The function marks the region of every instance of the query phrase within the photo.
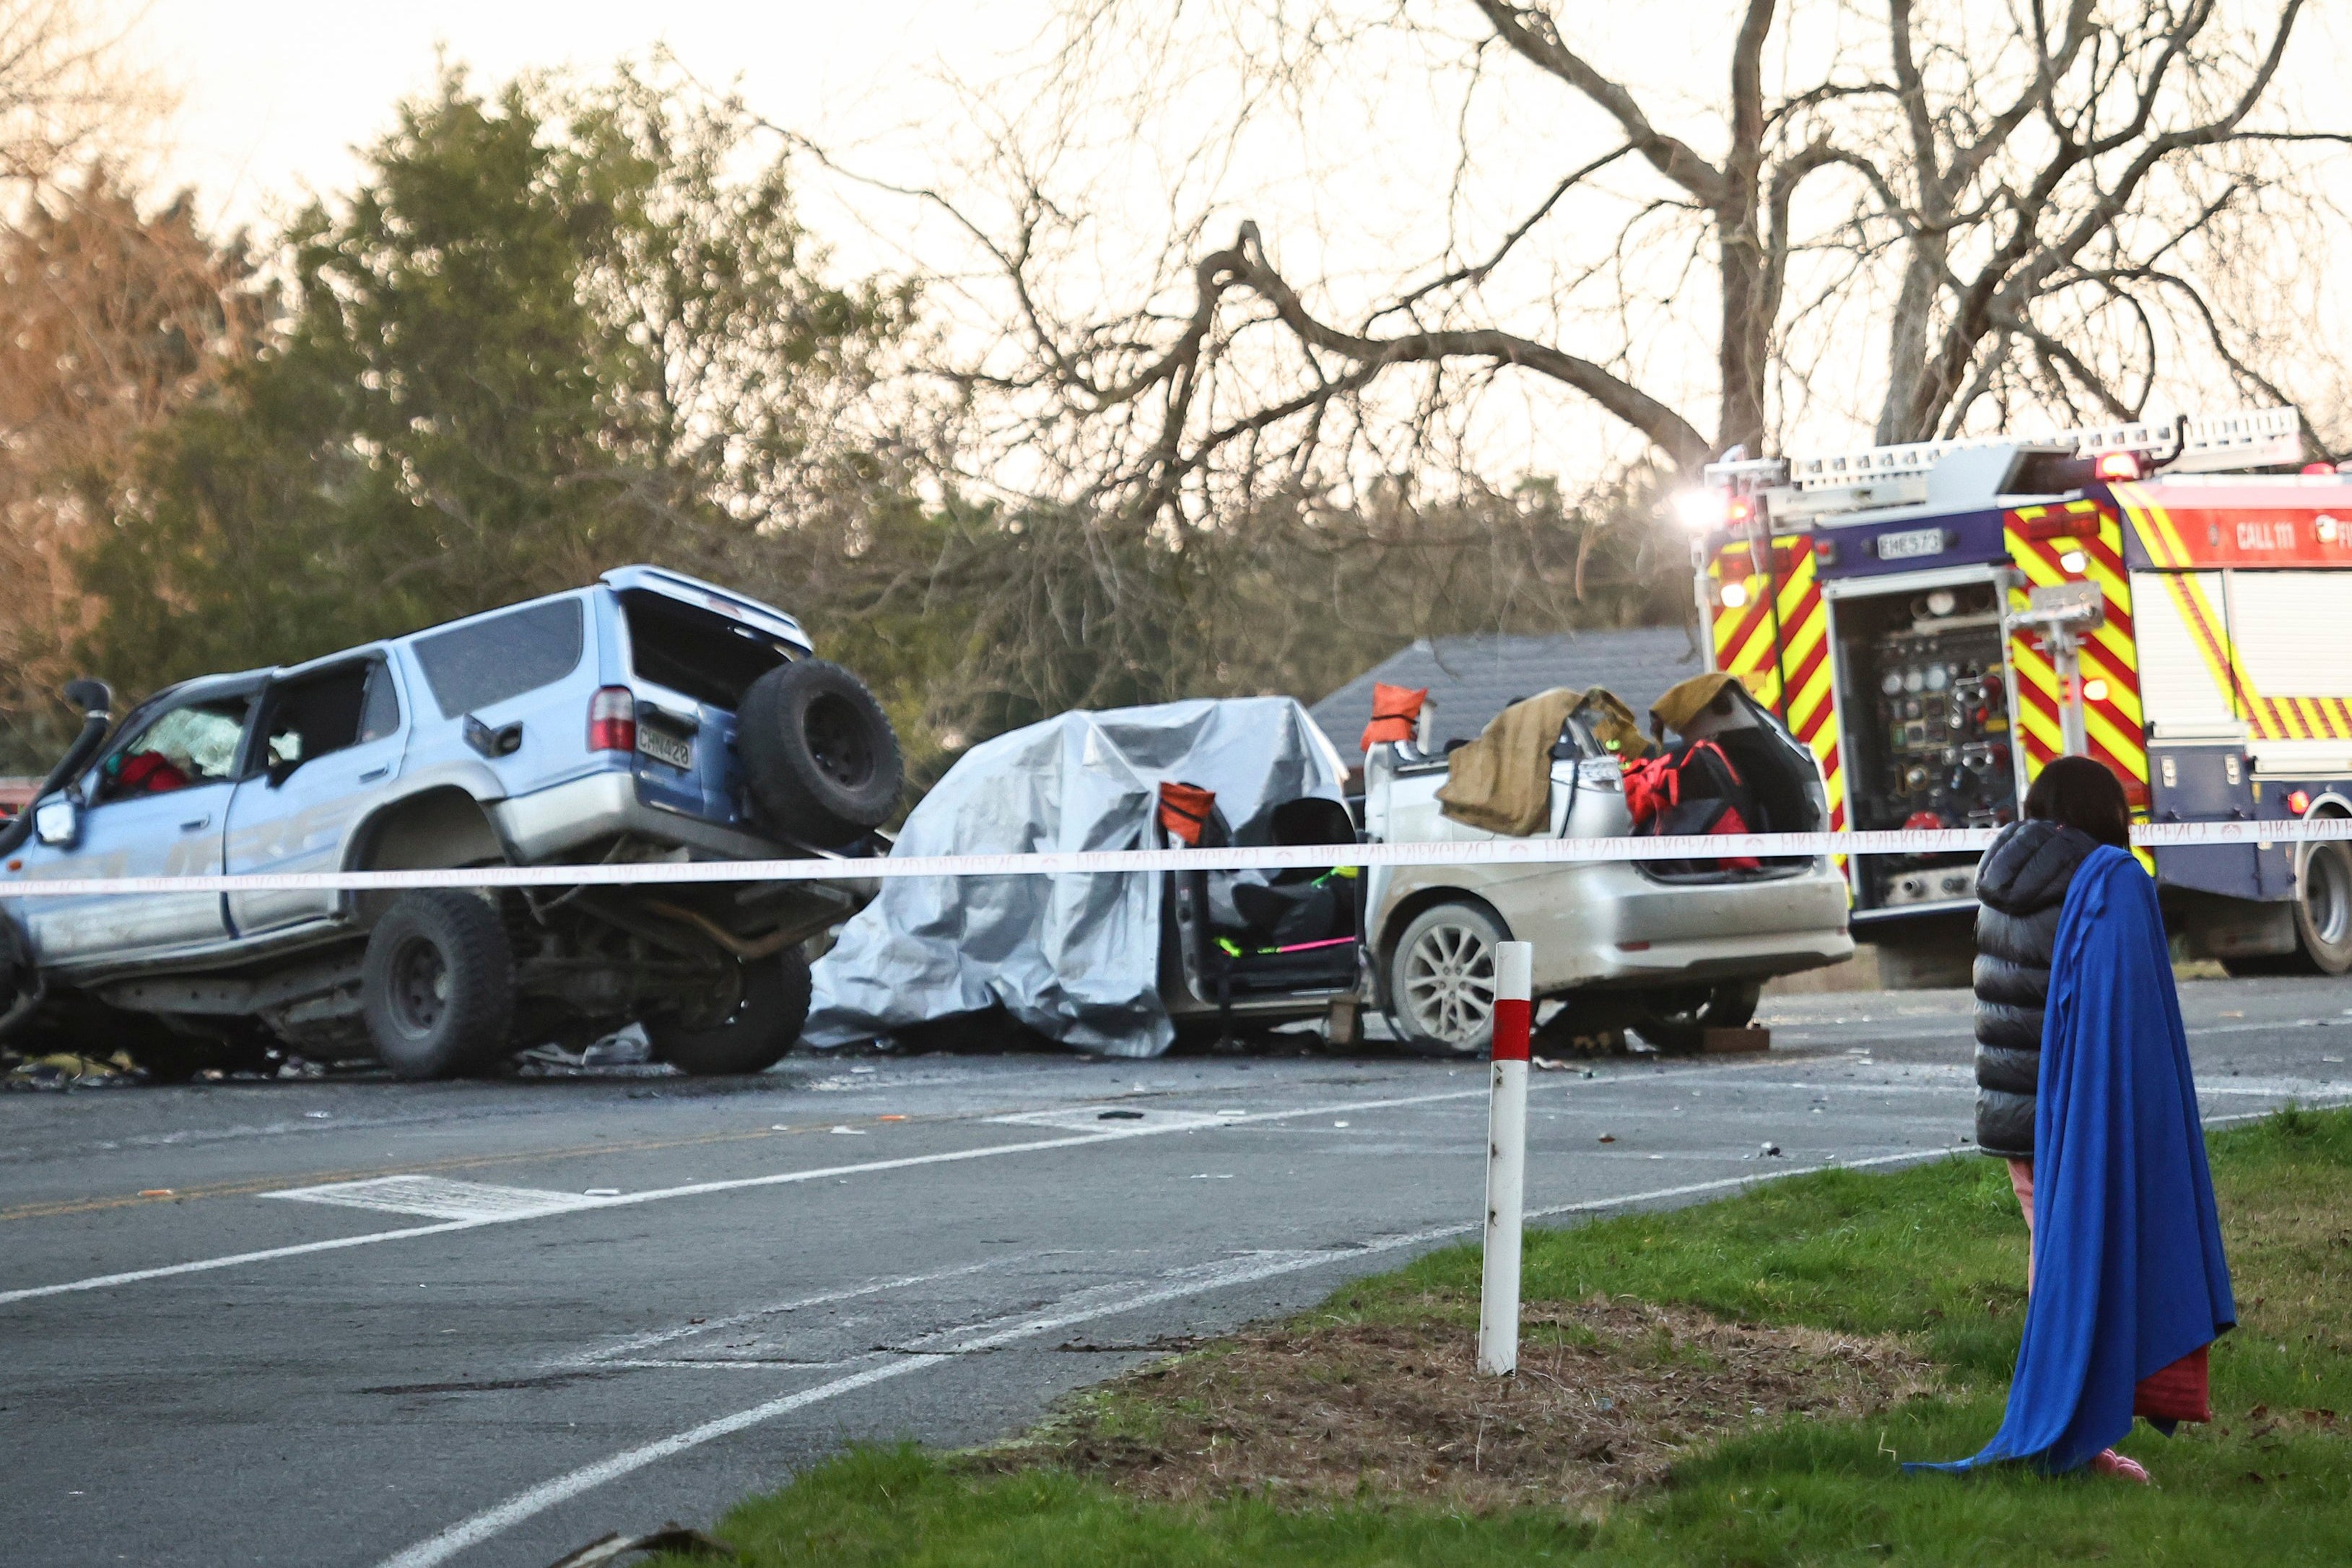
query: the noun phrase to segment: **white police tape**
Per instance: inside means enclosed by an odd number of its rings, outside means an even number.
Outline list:
[[[1457,841],[1182,849],[1052,851],[1015,854],[543,866],[300,873],[190,874],[155,877],[62,877],[45,867],[13,879],[0,874],[0,899],[323,890],[356,891],[455,888],[553,888],[873,880],[907,878],[1085,874],[1346,867],[1529,866],[1620,860],[1664,860],[1982,852],[1995,835],[1990,828],[1591,838],[1501,838]],[[2131,830],[2136,847],[2156,848],[2352,840],[2352,817],[2298,821],[2142,824]]]

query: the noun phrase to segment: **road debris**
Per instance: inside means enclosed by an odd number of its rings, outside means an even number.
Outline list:
[[[834,1125],[829,1131],[832,1134],[840,1135],[866,1135],[865,1130],[854,1128],[845,1124]]]
[[[13,1060],[0,1084],[10,1089],[51,1089],[119,1087],[147,1082],[148,1075],[127,1051],[119,1050],[104,1058],[68,1051]]]
[[[1609,1144],[1613,1143],[1617,1141],[1613,1133],[1605,1131],[1598,1135],[1597,1142],[1603,1144]]]

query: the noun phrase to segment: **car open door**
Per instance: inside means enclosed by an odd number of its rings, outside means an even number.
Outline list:
[[[253,704],[252,693],[215,691],[164,701],[127,721],[124,735],[88,775],[72,787],[79,804],[69,840],[27,846],[26,875],[49,878],[135,878],[217,874],[222,870],[225,827]],[[137,959],[217,942],[228,935],[221,893],[102,894],[25,900],[24,921],[37,961],[45,966]]]

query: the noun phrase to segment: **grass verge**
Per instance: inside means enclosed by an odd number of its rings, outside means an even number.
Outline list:
[[[1403,1463],[1416,1443],[1435,1454],[1461,1408],[1446,1392],[1475,1313],[1477,1254],[1457,1247],[1341,1289],[1318,1310],[1121,1379],[1073,1402],[1024,1440],[976,1457],[908,1448],[858,1450],[732,1510],[716,1531],[764,1568],[1070,1568],[1096,1564],[1861,1563],[2340,1563],[2352,1555],[2352,1113],[2290,1111],[2210,1140],[2243,1322],[2213,1351],[2215,1422],[2167,1440],[2141,1426],[2124,1446],[2155,1471],[2158,1489],[2014,1474],[1905,1479],[1896,1459],[1969,1454],[1998,1425],[2023,1307],[2024,1237],[2000,1165],[1970,1157],[1893,1173],[1822,1173],[1699,1207],[1529,1235],[1526,1254],[1527,1367],[1557,1367],[1558,1393],[1513,1390],[1496,1416],[1505,1479],[1489,1479],[1483,1436],[1466,1484],[1462,1461]],[[1597,1387],[1632,1388],[1664,1412],[1619,1441],[1655,1462],[1591,1447],[1591,1409]]]

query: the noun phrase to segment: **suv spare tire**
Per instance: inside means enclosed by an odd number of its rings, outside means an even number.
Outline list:
[[[425,1079],[457,1075],[487,1065],[504,1047],[512,1023],[516,987],[511,945],[496,907],[481,896],[453,890],[404,892],[389,905],[374,925],[364,953],[362,991],[364,1020],[380,1058],[400,1079]]]
[[[770,826],[798,838],[826,846],[845,843],[887,820],[898,805],[905,776],[902,758],[889,719],[866,685],[851,671],[826,661],[803,658],[771,670],[751,684],[738,710],[737,747],[752,799]]]

